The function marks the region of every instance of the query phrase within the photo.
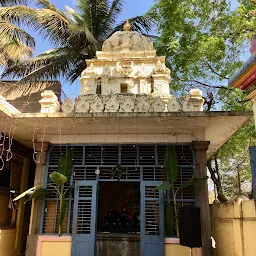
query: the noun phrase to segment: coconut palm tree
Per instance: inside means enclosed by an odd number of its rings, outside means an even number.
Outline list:
[[[115,0],[111,1],[105,0],[77,0],[75,10],[67,6],[65,12],[60,11],[51,3],[47,0],[37,0],[38,8],[34,9],[26,7],[13,7],[0,9],[0,17],[16,22],[18,18],[26,12],[28,23],[55,47],[33,58],[31,58],[22,62],[18,62],[13,65],[8,66],[4,73],[4,77],[17,77],[23,81],[28,81],[49,80],[58,78],[62,76],[72,82],[79,77],[81,73],[86,67],[86,60],[94,57],[97,50],[100,50],[103,43],[112,33],[121,29],[125,21],[121,22],[117,25],[117,19],[122,9],[124,2],[123,0]],[[143,33],[147,33],[150,29],[151,22],[149,17],[138,16],[130,19],[130,23],[132,24],[134,29]]]
[[[1,34],[0,41],[0,67],[7,65],[11,65],[17,61],[21,61],[32,56],[33,51],[35,47],[35,42],[33,37],[24,30],[20,28],[21,23],[24,23],[26,17],[23,17],[21,14],[19,18],[15,21],[11,21],[8,17],[0,17],[0,36]],[[0,0],[0,9],[12,8],[13,5],[20,4],[26,4],[26,0]],[[23,19],[23,22],[20,21]]]

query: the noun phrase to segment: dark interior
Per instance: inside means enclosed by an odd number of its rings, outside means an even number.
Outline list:
[[[113,233],[136,233],[140,231],[140,182],[100,182],[99,184],[98,225],[98,232]]]

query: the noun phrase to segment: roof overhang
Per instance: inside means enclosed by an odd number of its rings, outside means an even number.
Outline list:
[[[31,148],[33,135],[38,142],[42,140],[55,144],[80,144],[87,143],[89,144],[112,143],[189,143],[192,141],[210,141],[209,149],[207,152],[208,156],[213,154],[252,116],[252,112],[173,112],[169,113],[94,113],[72,114],[57,113],[55,114],[17,114],[12,116],[15,124],[15,132],[14,139]]]
[[[248,89],[251,86],[256,82],[256,53],[252,55],[236,73],[229,81],[229,86],[236,88],[238,88],[244,90]]]

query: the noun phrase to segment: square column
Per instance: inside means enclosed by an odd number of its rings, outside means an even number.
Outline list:
[[[141,77],[140,80],[140,91],[139,89],[140,94],[150,94],[151,92],[151,85],[147,83],[147,78],[145,77]]]
[[[38,236],[40,232],[41,215],[42,211],[43,203],[42,197],[37,199],[33,199],[32,202],[30,221],[29,233],[27,241],[26,256],[35,256],[36,252]],[[37,160],[38,162],[40,157],[40,161],[41,162],[37,163],[35,174],[34,186],[41,185],[45,184],[46,160],[49,143],[45,142],[41,152],[41,146],[42,146],[41,142],[36,142],[35,145],[37,152]]]
[[[211,239],[211,227],[210,210],[209,205],[208,184],[206,179],[198,184],[197,183],[197,188],[198,200],[201,213],[202,247],[202,256],[211,256],[212,254]],[[196,152],[196,170],[197,176],[207,176],[207,161],[206,152],[210,143],[209,141],[193,141],[192,144]]]
[[[165,95],[169,95],[170,93],[169,82],[170,84],[170,76],[166,74],[154,74],[153,76],[152,74],[153,80],[153,84],[154,90],[153,95],[158,95],[160,96]]]

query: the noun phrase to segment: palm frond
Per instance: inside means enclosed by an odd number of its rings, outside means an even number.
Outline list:
[[[35,48],[35,41],[33,37],[22,29],[17,26],[14,25],[14,24],[1,20],[0,21],[0,32],[1,36],[0,41],[4,41],[3,40],[8,43],[12,42],[13,46],[16,43],[17,46],[19,46],[21,42],[33,49]]]
[[[19,81],[0,81],[0,95],[4,97],[7,100],[15,100],[16,98],[23,97],[30,94],[45,90],[46,89],[53,86],[54,85],[56,85],[57,81],[39,81],[35,83],[33,82],[20,83]]]
[[[22,61],[30,57],[32,57],[33,51],[33,50],[22,42],[16,41],[9,41],[11,42],[6,43],[2,46],[0,46],[0,52],[4,55],[6,60],[6,64],[8,64],[10,62]]]
[[[151,30],[153,22],[151,18],[148,16],[135,16],[137,17],[129,18],[129,21],[133,28],[133,30],[143,34],[149,34],[147,33]],[[126,21],[122,21],[121,23],[114,28],[109,36],[111,36],[114,32],[122,30],[123,26],[124,25]]]
[[[55,45],[59,45],[65,43],[65,42],[68,38],[70,35],[69,25],[70,23],[69,19],[62,13],[54,11],[50,9],[38,9],[36,13],[36,22],[35,29],[40,32],[41,36],[42,35],[52,43]]]
[[[106,17],[108,17],[109,9],[110,8],[107,0],[77,0],[76,4],[79,12],[84,22],[93,35],[97,40],[100,40],[101,38],[105,38],[106,31],[110,29],[109,25],[106,21]]]
[[[59,79],[61,77],[67,77],[72,70],[75,65],[75,60],[71,59],[68,55],[64,55],[62,56],[57,56],[50,62],[36,69],[32,72],[26,76],[21,79],[20,82],[34,81],[36,82],[41,80],[47,80],[47,81]]]
[[[36,3],[39,8],[48,9],[55,11],[59,11],[58,10],[52,3],[47,0],[36,0]]]
[[[25,4],[30,1],[24,0],[0,0],[0,6],[8,6],[20,4]]]
[[[19,82],[37,81],[58,79],[61,76],[67,76],[71,72],[73,67],[74,67],[77,56],[73,56],[68,52],[67,52],[62,47],[57,49],[53,49],[42,54],[34,58],[25,61],[21,63],[17,63],[12,66],[7,68],[2,74],[2,78],[21,78]]]
[[[110,25],[113,26],[116,22],[118,17],[123,10],[124,0],[113,0],[113,1],[110,7],[109,12],[107,19],[110,21]]]
[[[7,64],[6,57],[0,50],[0,67],[3,66]]]
[[[77,11],[67,6],[65,13],[60,11],[48,0],[36,0],[39,9],[31,9],[12,7],[5,9],[0,8],[0,19],[18,26],[22,24],[28,25],[40,33],[45,38],[49,40],[56,48],[43,53],[34,58],[29,59],[22,62],[9,61],[7,66],[3,73],[3,77],[19,78],[22,82],[43,80],[44,79],[55,79],[61,76],[73,81],[79,77],[82,71],[86,68],[86,64],[85,60],[95,57],[95,53],[101,46],[104,40],[115,32],[122,29],[125,21],[115,26],[117,19],[123,8],[124,0],[76,0]],[[148,34],[152,24],[149,14],[145,16],[139,16],[131,18],[130,22],[133,26],[134,30],[144,34]],[[24,44],[28,43],[22,33],[16,40],[23,40]],[[2,57],[0,52],[0,62],[8,57],[3,51]],[[8,33],[12,33],[10,29]]]
[[[36,9],[28,7],[29,6],[12,6],[10,7],[0,7],[0,20],[4,20],[4,21],[12,23],[18,26],[27,25],[25,26],[30,26],[34,24],[35,22]]]
[[[91,49],[95,50],[94,51],[94,53],[97,49],[97,41],[92,34],[89,29],[85,26],[83,26],[83,27],[71,24],[70,27],[71,34],[70,35],[67,41],[71,47],[78,49],[84,51],[84,49],[88,47],[90,44]]]
[[[80,60],[76,62],[71,72],[68,74],[67,79],[72,83],[76,81],[80,76],[82,72],[86,69],[87,65],[85,60]],[[89,57],[88,58],[89,60]]]
[[[83,19],[78,12],[77,12],[72,8],[68,6],[65,6],[66,13],[65,11],[65,13],[68,18],[74,23],[79,24],[84,21],[83,20]]]

